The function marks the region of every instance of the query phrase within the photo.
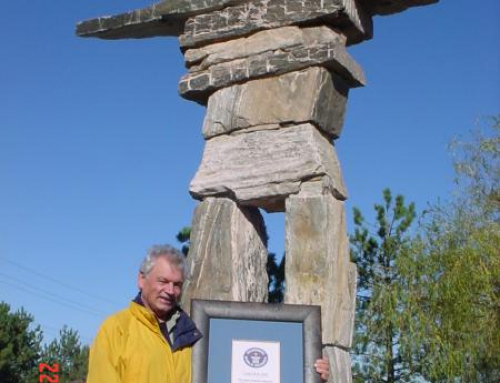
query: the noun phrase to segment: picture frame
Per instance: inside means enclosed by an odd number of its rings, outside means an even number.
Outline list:
[[[279,364],[282,372],[293,378],[282,377],[281,383],[320,383],[320,377],[314,366],[315,361],[322,357],[321,320],[321,306],[289,304],[277,304],[205,300],[193,299],[191,303],[191,317],[203,335],[202,339],[195,344],[192,355],[192,383],[231,383],[231,348],[228,342],[235,339],[244,339],[248,341],[258,340],[263,342],[272,341],[283,343]],[[297,353],[301,354],[302,364],[297,362],[298,358]],[[213,378],[216,373],[218,378]]]

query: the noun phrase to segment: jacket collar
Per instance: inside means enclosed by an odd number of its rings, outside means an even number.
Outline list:
[[[194,345],[203,336],[189,316],[178,306],[175,308],[180,312],[180,316],[174,328],[174,343],[171,347],[173,351],[186,347]],[[158,320],[152,311],[146,308],[139,293],[130,304],[130,308],[133,315],[142,323],[155,332],[162,336]],[[171,343],[166,339],[169,344]]]

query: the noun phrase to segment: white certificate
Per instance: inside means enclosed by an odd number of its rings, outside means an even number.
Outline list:
[[[280,342],[232,340],[231,383],[280,383]]]

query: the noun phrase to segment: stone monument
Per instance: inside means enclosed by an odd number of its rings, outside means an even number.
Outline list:
[[[334,143],[341,133],[349,89],[365,85],[363,71],[347,52],[345,47],[372,38],[372,16],[396,13],[411,7],[434,3],[439,0],[170,0],[127,13],[79,22],[76,35],[106,39],[145,38],[159,36],[178,36],[188,72],[180,81],[179,92],[182,97],[207,106],[202,132],[206,141],[201,164],[190,185],[190,194],[200,202],[196,208],[192,223],[190,258],[192,277],[184,289],[184,308],[193,298],[238,301],[265,302],[267,298],[267,253],[263,219],[259,209],[285,213],[286,286],[285,303],[321,305],[324,353],[330,360],[332,383],[352,382],[350,354],[354,324],[357,270],[350,260],[344,205],[347,195]]]

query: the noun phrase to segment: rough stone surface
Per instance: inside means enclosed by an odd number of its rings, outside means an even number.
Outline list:
[[[330,377],[327,383],[352,383],[351,360],[349,352],[345,350],[335,347],[329,346],[323,347],[323,354],[327,356],[329,360],[330,366]]]
[[[346,230],[344,203],[323,192],[320,186],[313,182],[303,184],[299,194],[290,196],[286,202],[285,227],[286,275],[285,303],[322,305],[322,331],[323,343],[348,348],[352,345],[352,332],[355,307],[355,282],[351,281],[355,274],[349,260],[349,243]]]
[[[349,341],[348,345],[350,349],[353,344],[354,335],[355,331],[355,320],[356,308],[357,290],[358,272],[357,267],[355,263],[350,262],[349,267],[348,283],[349,287],[349,294],[350,300],[348,309],[350,316],[347,320],[347,323],[345,324],[346,332],[347,330],[346,336]]]
[[[219,89],[250,80],[278,75],[304,69],[313,66],[322,66],[335,73],[344,80],[349,87],[362,86],[365,82],[363,71],[346,51],[344,45],[339,43],[337,39],[330,42],[319,42],[315,44],[307,44],[290,48],[282,48],[274,50],[266,50],[262,48],[263,52],[252,56],[212,65],[207,69],[189,73],[181,78],[179,85],[179,91],[182,97],[205,104],[212,93]],[[324,28],[312,28],[307,31],[307,35],[319,35],[324,32]]]
[[[247,37],[243,37],[219,43],[210,44],[200,48],[188,49],[184,55],[186,65],[192,73],[193,72],[207,69],[211,66],[216,64],[249,57],[271,51],[276,51],[280,49],[285,49],[290,50],[294,48],[298,48],[336,42],[345,46],[345,36],[325,26],[309,28],[302,28],[295,26],[289,26],[275,29],[260,31]]]
[[[107,39],[142,38],[160,36],[177,36],[181,34],[183,30],[185,22],[187,18],[198,14],[221,9],[230,4],[239,4],[247,0],[165,0],[144,8],[112,16],[105,16],[84,21],[77,23],[76,34],[82,37],[96,37]]]
[[[266,302],[268,277],[266,271],[267,255],[264,222],[258,209],[241,207],[231,200],[224,198],[209,198],[198,205],[194,213],[190,243],[189,261],[192,276],[184,286],[182,306],[189,311],[191,299],[202,299],[225,300],[245,302]]]
[[[337,157],[331,142],[320,133],[313,125],[308,123],[284,128],[277,125],[255,127],[260,130],[251,130],[237,131],[230,135],[217,136],[207,141],[200,166],[190,185],[190,193],[196,200],[212,196],[228,196],[242,204],[260,207],[268,211],[283,211],[284,207],[283,201],[290,194],[298,193],[303,182],[312,179],[320,180],[323,189],[340,199],[345,199],[347,194],[343,182]]]
[[[431,4],[439,0],[329,0],[324,1],[314,0],[263,0],[259,1],[231,0],[165,0],[148,7],[112,16],[105,16],[84,21],[77,23],[76,34],[82,37],[96,37],[106,39],[145,38],[159,36],[178,36],[182,34],[187,18],[216,11],[221,11],[221,15],[225,14],[224,8],[229,6],[236,11],[229,11],[228,16],[237,18],[227,22],[224,16],[213,16],[217,21],[202,31],[207,34],[213,28],[226,28],[226,24],[233,23],[239,26],[240,31],[249,30],[251,25],[258,29],[264,29],[260,24],[264,24],[261,19],[267,19],[266,28],[271,28],[275,17],[282,17],[281,25],[288,25],[292,23],[302,23],[320,19],[342,31],[347,36],[348,44],[358,43],[372,37],[373,31],[371,16],[375,14],[385,15],[403,11],[410,7]],[[264,3],[270,3],[271,13],[263,18],[253,9]],[[206,18],[200,17],[200,19],[192,22],[194,27],[201,28],[201,24],[206,23]],[[246,28],[242,26],[244,18],[253,19],[246,22]],[[241,3],[249,4],[242,7]]]
[[[260,30],[277,28],[306,21],[313,21],[319,18],[331,15],[338,16],[342,9],[342,0],[305,0],[301,1],[293,0],[251,0],[244,3],[227,7],[219,11],[215,11],[192,17],[186,21],[184,32],[179,38],[180,45],[185,48],[203,45],[210,43],[241,37]]]
[[[206,139],[222,134],[226,134],[236,130],[260,125],[273,124],[298,124],[309,121],[332,137],[337,138],[340,134],[344,119],[348,88],[338,76],[330,74],[326,69],[319,67],[313,67],[302,71],[293,72],[280,76],[258,80],[250,81],[242,85],[237,85],[219,90],[210,97],[203,127],[203,134]]]
[[[348,40],[348,45],[358,43],[364,40],[371,39],[373,36],[373,24],[372,15],[367,12],[365,7],[360,6],[360,0],[342,0],[343,11],[347,16],[349,22],[345,23],[342,27],[338,26],[338,29],[342,30],[342,33],[349,37]]]

